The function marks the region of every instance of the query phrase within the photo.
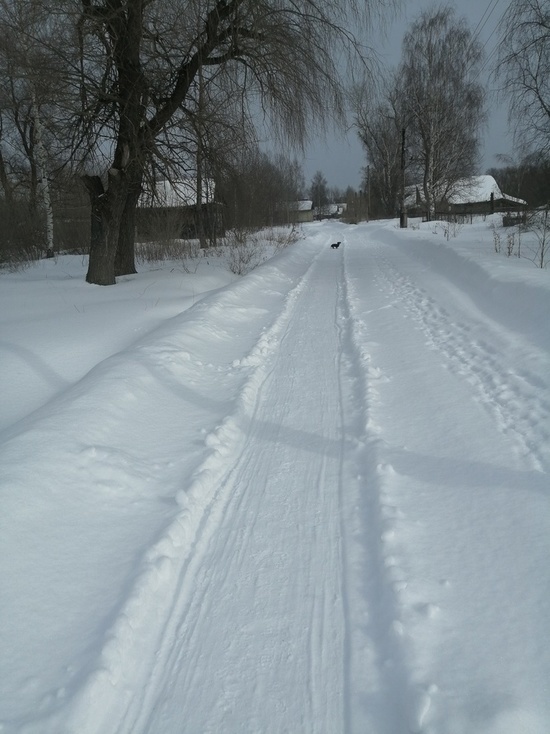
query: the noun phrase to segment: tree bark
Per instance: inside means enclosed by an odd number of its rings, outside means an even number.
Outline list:
[[[11,206],[13,202],[13,195],[11,183],[7,174],[7,170],[1,148],[0,149],[0,184],[4,192],[4,197],[7,204]]]
[[[115,258],[125,199],[125,187],[121,172],[111,169],[107,189],[99,176],[84,176],[82,180],[89,193],[91,205],[91,237],[88,269],[86,279],[88,283],[100,285],[112,285],[116,283],[115,272]]]
[[[39,109],[37,104],[35,91],[33,86],[32,91],[32,105],[31,110],[34,126],[36,156],[39,172],[41,184],[42,201],[45,213],[46,221],[46,258],[54,258],[54,223],[53,210],[50,191],[50,186],[47,174],[47,156],[42,135],[42,128]]]
[[[126,12],[122,13],[114,0],[106,0],[105,5],[98,8],[87,7],[85,12],[94,18],[94,13],[99,11],[113,45],[113,58],[117,71],[119,99],[119,123],[113,165],[109,172],[107,187],[96,177],[85,177],[84,181],[90,193],[92,208],[92,235],[87,282],[102,285],[110,285],[116,283],[116,275],[135,273],[134,250],[134,234],[135,210],[140,192],[144,162],[145,146],[139,134],[145,115],[143,97],[145,93],[145,83],[140,64],[140,50],[143,28],[143,0],[135,0],[127,5]]]
[[[121,219],[114,266],[116,276],[134,274],[137,272],[135,264],[135,243],[136,221],[136,211],[140,194],[142,189],[142,181],[143,175],[141,170],[137,169],[133,173],[133,180],[128,185],[128,190],[125,199]]]

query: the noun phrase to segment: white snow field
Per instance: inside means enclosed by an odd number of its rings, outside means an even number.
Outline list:
[[[353,226],[330,222],[303,226],[304,238],[240,279],[205,257],[193,274],[172,264],[148,268],[108,289],[84,284],[85,263],[75,256],[40,262],[22,273],[0,273],[0,606],[0,733],[13,734],[549,734],[550,723],[550,275],[527,261],[494,253],[490,222],[479,220],[447,240],[435,223],[399,231],[394,221]]]

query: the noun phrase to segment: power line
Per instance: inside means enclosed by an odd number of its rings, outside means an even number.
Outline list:
[[[476,27],[472,35],[472,39],[471,43],[473,44],[493,14],[501,0],[490,0],[490,1],[486,9]],[[478,70],[477,79],[487,67],[497,51],[497,46],[495,45],[491,51],[486,57],[482,65]],[[489,42],[496,32],[498,27],[498,21],[489,35],[481,46],[481,50],[484,51]]]
[[[492,15],[496,10],[500,0],[490,0],[489,5],[488,5],[479,22],[475,28],[472,34],[472,44],[476,39],[481,33],[487,24]],[[482,45],[484,49],[489,39]],[[490,39],[495,31],[493,30],[493,31],[489,37]],[[493,6],[491,9],[491,4]],[[489,7],[491,10],[489,12]],[[495,28],[496,31],[496,25]]]
[[[484,12],[472,34],[472,44],[481,33],[486,24],[487,23],[499,2],[499,0],[490,0],[489,4]],[[492,5],[493,5],[492,9],[488,12]]]

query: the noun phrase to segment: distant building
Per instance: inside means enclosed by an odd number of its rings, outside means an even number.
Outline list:
[[[314,209],[314,219],[318,220],[327,219],[333,219],[340,218],[344,213],[346,208],[346,204],[332,203]]]
[[[297,200],[299,201],[285,202],[280,204],[277,208],[279,214],[285,222],[295,224],[309,222],[313,221],[313,202],[310,200]]]
[[[188,239],[197,237],[200,217],[205,235],[209,237],[223,235],[222,203],[215,201],[215,182],[211,179],[204,179],[201,188],[201,204],[197,204],[197,183],[194,177],[171,181],[166,179],[156,181],[151,185],[145,187],[139,199],[136,219],[137,239],[178,238]]]
[[[487,175],[480,175],[459,180],[448,194],[443,196],[435,205],[435,216],[450,214],[487,214],[495,212],[515,211],[527,208],[527,202],[521,199],[510,196],[502,192],[493,176]],[[405,195],[405,202],[409,216],[421,216],[426,214],[426,206],[421,185],[406,186]]]

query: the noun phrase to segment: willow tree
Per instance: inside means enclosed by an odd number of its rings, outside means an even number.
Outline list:
[[[220,84],[220,74],[239,87],[251,118],[251,106],[290,141],[300,145],[315,126],[329,119],[344,121],[343,76],[349,69],[348,65],[361,60],[361,43],[349,29],[366,28],[373,12],[388,7],[383,0],[163,0],[65,0],[79,11],[75,27],[80,82],[78,95],[80,107],[75,118],[89,161],[95,161],[96,170],[84,178],[92,205],[92,236],[87,281],[103,285],[114,284],[116,275],[133,271],[133,218],[146,169],[162,137],[166,146],[175,122],[196,99],[196,86],[200,75],[202,93],[207,96],[212,78]],[[102,170],[96,169],[103,157]]]

